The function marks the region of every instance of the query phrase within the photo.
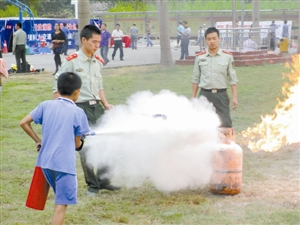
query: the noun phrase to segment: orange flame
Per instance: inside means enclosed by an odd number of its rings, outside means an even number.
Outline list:
[[[284,96],[284,100],[280,101],[279,98],[273,114],[271,115],[262,116],[262,121],[260,124],[256,124],[251,128],[247,128],[247,130],[242,132],[243,137],[249,140],[248,146],[252,151],[256,152],[260,150],[271,152],[279,150],[283,146],[291,144],[300,142],[300,87],[299,83],[300,77],[300,55],[292,56],[292,64],[286,64],[287,67],[291,69],[291,74],[283,74],[283,76],[287,76],[291,83],[284,83],[282,88],[282,92]]]

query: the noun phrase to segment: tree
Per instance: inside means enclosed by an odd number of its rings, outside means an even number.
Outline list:
[[[299,13],[298,18],[298,38],[297,36],[298,44],[298,52],[300,55],[300,13]],[[297,11],[300,12],[300,0],[299,2],[299,11]]]
[[[79,0],[77,4],[78,4],[78,30],[81,31],[86,25],[90,24],[90,4],[89,0]]]
[[[163,66],[171,66],[174,64],[171,51],[170,43],[169,24],[168,2],[168,0],[157,0],[157,5],[159,16],[160,30],[159,28],[160,46],[161,52],[160,64]]]

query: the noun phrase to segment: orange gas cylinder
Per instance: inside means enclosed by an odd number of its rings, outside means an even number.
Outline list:
[[[234,195],[239,193],[241,189],[242,183],[242,170],[243,156],[243,152],[240,146],[233,141],[234,137],[234,130],[231,128],[220,128],[219,130],[220,136],[222,143],[217,146],[215,150],[212,154],[211,162],[213,171],[210,181],[210,192],[217,194]]]

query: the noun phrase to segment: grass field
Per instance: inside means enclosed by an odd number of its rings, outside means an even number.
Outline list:
[[[149,183],[140,188],[128,189],[124,188],[120,191],[114,192],[101,191],[96,198],[89,198],[85,196],[86,187],[78,158],[77,166],[79,189],[79,205],[68,207],[65,224],[134,224],[138,225],[153,224],[210,224],[214,225],[223,224],[233,225],[240,224],[300,224],[300,196],[299,192],[300,178],[299,166],[300,154],[299,144],[284,147],[277,152],[271,153],[263,152],[253,153],[244,145],[239,133],[255,123],[260,123],[260,115],[271,114],[276,104],[276,98],[281,97],[281,87],[283,83],[281,72],[288,72],[283,65],[264,65],[266,66],[236,68],[239,81],[238,93],[239,97],[239,108],[232,113],[233,124],[238,134],[236,142],[241,145],[244,151],[243,184],[241,194],[234,196],[222,196],[214,195],[206,188],[202,190],[187,190],[166,194],[158,192]],[[52,98],[52,85],[53,77],[49,74],[41,74],[26,76],[10,76],[8,80],[3,80],[3,91],[1,95],[1,211],[0,224],[49,224],[53,215],[54,196],[51,190],[45,211],[35,211],[24,207],[37,155],[34,143],[19,127],[19,121],[35,107],[41,101]],[[130,95],[140,90],[150,90],[155,93],[163,89],[167,89],[190,98],[191,94],[191,83],[192,67],[186,66],[176,66],[172,68],[162,68],[158,66],[144,66],[113,69],[104,69],[104,81],[106,96],[109,102],[116,105],[123,104]],[[33,126],[40,132],[40,126]]]

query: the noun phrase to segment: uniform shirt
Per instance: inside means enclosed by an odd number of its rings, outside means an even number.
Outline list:
[[[185,34],[189,35],[188,36],[182,35],[181,37],[182,41],[184,39],[190,39],[191,31],[190,27],[187,27],[187,29],[186,27],[182,33]]]
[[[115,42],[117,40],[122,40],[123,35],[124,37],[122,30],[119,30],[119,31],[115,29],[115,31],[114,29],[111,36],[113,37],[117,37],[116,36],[119,38],[114,38]]]
[[[80,95],[76,103],[80,103],[85,102],[92,100],[100,100],[99,91],[103,89],[101,70],[103,69],[103,65],[104,61],[101,57],[95,55],[94,54],[90,60],[81,50],[67,57],[66,58],[61,67],[55,75],[54,87],[53,88],[53,93],[57,92],[57,80],[60,74],[64,72],[73,72],[79,75],[81,79],[82,83]]]
[[[177,30],[179,31],[178,33],[178,37],[179,36],[181,36],[181,33],[179,33],[180,32],[183,32],[184,30],[184,29],[183,25],[179,25]]]
[[[287,24],[284,24],[282,28],[282,37],[288,38],[289,36],[289,28]]]
[[[134,26],[130,28],[130,32],[132,36],[137,36],[138,34],[138,28],[135,26]]]
[[[27,36],[25,32],[22,29],[18,29],[15,33],[14,31],[13,38],[13,52],[15,49],[17,44],[18,45],[24,45],[26,44]]]
[[[194,74],[192,78],[192,83],[198,84],[199,88],[210,89],[224,89],[228,88],[228,84],[231,85],[237,85],[238,81],[236,77],[236,73],[234,67],[234,60],[231,54],[226,53],[219,49],[215,56],[210,55],[208,50],[201,53],[196,57],[194,67]]]
[[[109,40],[111,37],[111,35],[109,31],[108,30],[104,30],[106,31],[101,32],[101,38],[100,47],[108,46]]]
[[[42,133],[43,137],[36,165],[44,169],[49,169],[57,171],[76,175],[76,161],[75,140],[75,136],[80,136],[89,132],[90,130],[88,123],[87,117],[83,110],[75,105],[75,104],[72,100],[65,98],[58,98],[55,100],[50,100],[40,103],[30,114],[33,119],[34,123],[42,125]]]

